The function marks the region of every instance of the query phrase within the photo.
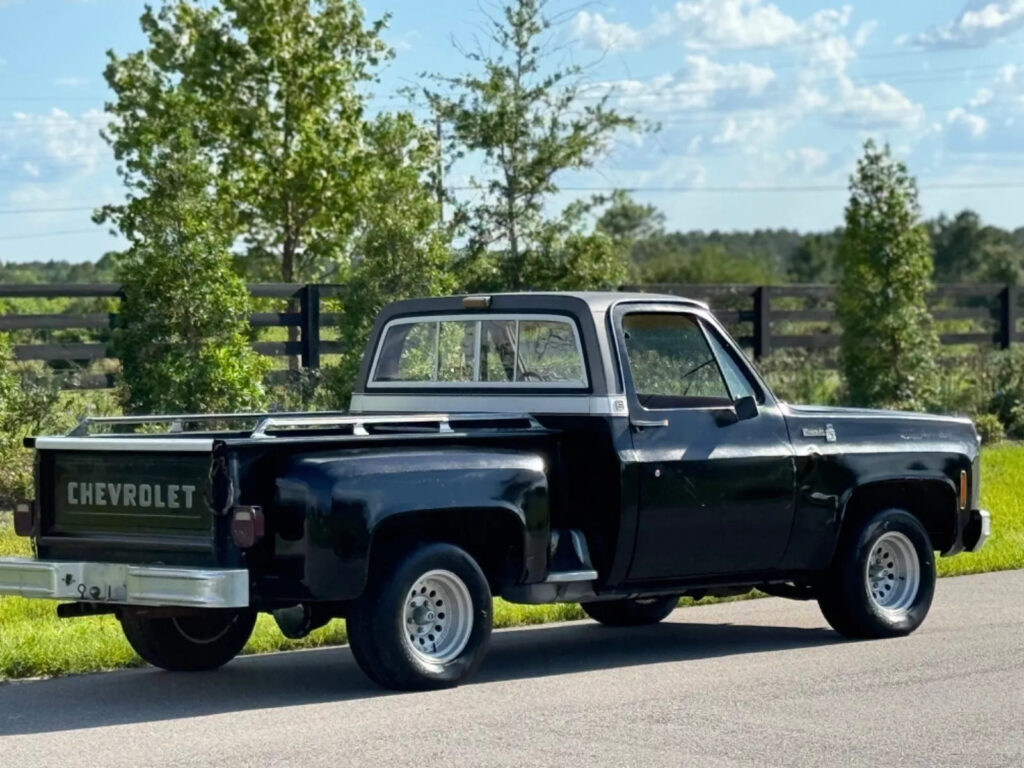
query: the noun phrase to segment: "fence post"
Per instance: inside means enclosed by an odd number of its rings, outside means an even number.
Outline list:
[[[1017,286],[1008,283],[1001,291],[1000,338],[1000,348],[1007,349],[1011,347],[1016,336],[1017,304]]]
[[[305,368],[320,368],[320,285],[306,284],[300,293],[301,331],[301,365]]]
[[[771,340],[770,317],[771,310],[770,301],[770,288],[766,286],[758,286],[753,293],[754,302],[753,339],[753,350],[755,359],[760,359],[767,356],[771,353]]]

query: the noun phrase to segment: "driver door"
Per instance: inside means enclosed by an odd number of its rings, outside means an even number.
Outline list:
[[[639,490],[637,539],[628,579],[636,582],[722,574],[757,573],[780,565],[788,541],[794,513],[794,456],[784,419],[770,394],[761,386],[729,339],[708,318],[675,305],[635,305],[621,305],[612,316],[628,395]],[[737,415],[735,400],[752,396],[758,407]]]

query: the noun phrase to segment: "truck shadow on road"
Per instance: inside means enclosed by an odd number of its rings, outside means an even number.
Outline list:
[[[174,674],[147,668],[53,679],[0,684],[0,735],[31,734],[188,718],[259,709],[357,700],[397,694],[379,690],[362,675],[347,648],[329,648],[239,658],[218,672]],[[669,622],[658,626],[616,630],[589,623],[495,632],[486,662],[469,685],[485,685],[503,681],[659,663],[682,662],[758,652],[782,651],[841,643],[839,636],[829,630],[745,625]]]

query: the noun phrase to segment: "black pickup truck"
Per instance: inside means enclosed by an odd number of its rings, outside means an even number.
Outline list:
[[[847,637],[876,638],[910,634],[926,617],[935,589],[935,555],[977,550],[989,536],[989,514],[979,508],[979,437],[967,419],[880,411],[793,406],[778,400],[704,304],[679,297],[620,293],[537,293],[413,300],[388,305],[374,325],[348,413],[140,417],[86,420],[67,436],[36,438],[36,499],[16,505],[16,530],[34,540],[37,559],[0,559],[0,593],[60,600],[59,616],[114,613],[141,658],[169,670],[211,669],[229,661],[245,646],[258,612],[272,612],[285,635],[298,638],[336,617],[345,617],[353,654],[366,674],[383,686],[406,690],[457,685],[481,664],[491,631],[493,595],[519,603],[579,602],[590,617],[607,625],[640,625],[662,621],[682,596],[725,595],[759,589],[769,594],[818,601],[829,624]]]

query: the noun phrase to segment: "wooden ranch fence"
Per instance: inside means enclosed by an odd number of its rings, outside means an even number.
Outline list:
[[[14,354],[17,360],[43,362],[75,372],[65,384],[70,388],[97,389],[113,387],[116,364],[110,334],[116,323],[117,311],[67,311],[50,314],[20,314],[17,300],[43,299],[106,300],[115,305],[124,300],[118,284],[0,284],[0,300],[9,305],[7,314],[0,315],[0,331],[15,334]],[[824,285],[720,285],[645,284],[623,287],[630,290],[679,295],[708,301],[714,311],[755,358],[762,358],[779,349],[829,350],[838,347],[840,337],[834,309],[835,287]],[[259,311],[250,316],[255,329],[297,329],[297,340],[256,340],[253,345],[258,353],[275,358],[297,358],[302,369],[320,368],[322,356],[342,352],[340,342],[324,337],[339,321],[336,313],[322,311],[324,300],[341,296],[343,285],[269,283],[249,285],[252,296],[266,304],[277,304],[282,311]],[[928,301],[938,323],[942,344],[1005,348],[1024,338],[1018,322],[1021,290],[1016,286],[997,284],[938,284]],[[76,340],[66,340],[69,332]]]
[[[67,388],[96,389],[111,388],[114,384],[114,374],[110,372],[89,372],[97,364],[116,364],[110,338],[117,319],[117,312],[69,312],[50,314],[24,314],[8,313],[0,316],[0,332],[30,331],[33,338],[13,346],[15,360],[42,361],[75,369],[77,373],[67,381]],[[296,357],[302,368],[320,368],[322,355],[340,353],[340,342],[322,338],[322,330],[338,325],[338,314],[322,311],[323,300],[341,295],[344,285],[266,283],[248,285],[253,298],[275,300],[277,304],[297,306],[298,311],[266,311],[253,313],[249,320],[255,329],[271,328],[298,329],[298,341],[280,340],[254,341],[253,346],[258,353],[271,357]],[[119,284],[0,284],[0,300],[4,300],[29,299],[112,299],[119,303],[124,300]],[[87,341],[52,340],[55,331],[83,331],[92,338]]]

